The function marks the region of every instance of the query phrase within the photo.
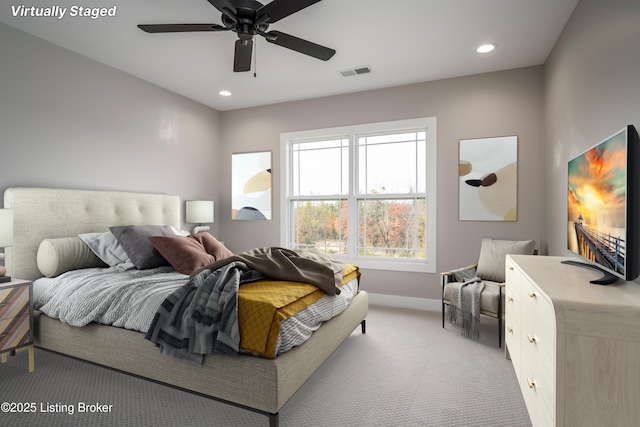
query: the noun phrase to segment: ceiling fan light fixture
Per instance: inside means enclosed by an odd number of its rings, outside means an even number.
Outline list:
[[[479,53],[488,53],[494,50],[497,46],[497,44],[493,43],[487,43],[489,44],[484,44],[479,46],[476,50]]]
[[[232,93],[230,91],[226,90],[221,90],[219,93],[219,95],[226,97],[228,97],[232,95]]]

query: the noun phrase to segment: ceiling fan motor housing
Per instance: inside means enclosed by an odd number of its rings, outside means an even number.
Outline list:
[[[241,40],[252,40],[254,35],[260,32],[265,32],[269,25],[264,21],[268,21],[268,16],[262,15],[258,23],[256,11],[260,9],[263,5],[257,1],[251,0],[235,1],[236,15],[237,21],[234,21],[231,16],[224,14],[222,16],[222,21],[225,26],[230,28],[235,32]]]

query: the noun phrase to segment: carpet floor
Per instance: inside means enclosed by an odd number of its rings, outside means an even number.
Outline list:
[[[285,405],[280,412],[280,426],[463,426],[526,427],[531,425],[511,362],[504,358],[504,350],[497,347],[497,325],[495,320],[482,316],[480,340],[473,341],[461,336],[459,328],[448,324],[442,329],[440,313],[371,306],[367,320],[367,333],[362,335],[359,327]],[[35,350],[35,373],[27,372],[27,352],[19,352],[0,367],[0,426],[26,426],[269,426],[265,416],[39,349]]]

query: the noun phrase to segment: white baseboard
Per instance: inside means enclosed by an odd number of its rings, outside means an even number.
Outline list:
[[[442,305],[441,300],[422,298],[391,295],[384,294],[368,293],[369,299],[369,303],[372,305],[377,305],[395,307],[413,309],[427,311],[435,311],[440,312]]]

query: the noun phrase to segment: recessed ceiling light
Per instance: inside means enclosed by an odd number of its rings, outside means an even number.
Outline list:
[[[219,93],[219,95],[224,96],[226,97],[231,96],[231,92],[227,90],[221,90]]]
[[[497,45],[493,43],[488,43],[490,44],[484,44],[478,47],[476,50],[479,53],[487,53],[493,51],[497,46]]]

